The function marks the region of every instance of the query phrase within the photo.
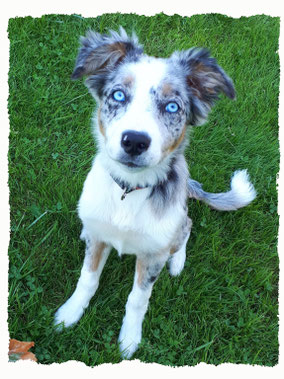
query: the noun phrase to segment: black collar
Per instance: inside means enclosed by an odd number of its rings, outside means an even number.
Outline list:
[[[146,185],[142,187],[142,186],[131,187],[131,185],[130,184],[120,180],[117,178],[115,178],[111,173],[110,175],[112,178],[116,183],[124,192],[121,197],[121,200],[124,200],[127,194],[136,190],[138,190],[150,187],[150,185]]]

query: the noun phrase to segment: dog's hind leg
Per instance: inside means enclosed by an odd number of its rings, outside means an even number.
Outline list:
[[[172,276],[178,276],[181,272],[183,270],[186,258],[186,245],[190,235],[190,233],[188,233],[184,240],[184,241],[182,245],[179,250],[174,253],[170,256],[168,264],[169,266],[169,271]]]
[[[83,314],[84,310],[88,306],[89,302],[97,290],[99,283],[99,279],[102,271],[110,252],[111,247],[101,242],[86,240],[86,250],[85,257],[80,277],[75,290],[71,297],[60,307],[56,313],[54,322],[58,330],[62,330],[62,324],[63,322],[65,327],[69,327],[75,324],[80,319]]]
[[[131,292],[129,295],[126,306],[126,311],[119,337],[120,349],[123,358],[130,358],[137,349],[142,337],[142,325],[144,317],[148,307],[149,299],[151,295],[153,285],[166,262],[168,258],[169,254],[163,254],[159,256],[139,258],[137,258],[136,265],[136,269],[133,287]]]
[[[171,250],[171,254],[168,263],[169,271],[172,276],[176,276],[180,274],[183,269],[185,263],[186,257],[186,245],[189,238],[192,224],[192,222],[190,218],[186,217],[186,218],[182,227],[179,233],[179,238],[177,238],[177,242]]]

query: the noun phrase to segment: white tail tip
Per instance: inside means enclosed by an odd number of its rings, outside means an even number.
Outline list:
[[[237,205],[236,203],[237,208],[243,207],[247,205],[255,199],[257,194],[251,182],[250,183],[249,175],[246,170],[237,170],[239,171],[235,171],[231,180],[231,189],[234,194]]]

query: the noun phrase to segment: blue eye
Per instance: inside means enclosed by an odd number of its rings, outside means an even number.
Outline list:
[[[178,104],[174,102],[171,102],[167,104],[165,108],[166,111],[170,113],[176,113],[179,109],[179,108]]]
[[[118,101],[119,102],[124,102],[125,100],[125,95],[123,91],[119,90],[116,90],[118,91],[113,92],[112,96],[114,100]]]

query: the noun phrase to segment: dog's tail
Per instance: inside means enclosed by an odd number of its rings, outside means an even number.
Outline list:
[[[231,187],[230,191],[222,193],[210,193],[206,192],[202,189],[202,185],[198,182],[190,178],[188,181],[188,187],[189,197],[204,201],[213,208],[218,210],[227,211],[236,210],[247,205],[254,200],[256,196],[256,192],[254,188],[249,179],[249,174],[248,176],[247,170],[238,170],[240,171],[235,171],[231,179]]]

